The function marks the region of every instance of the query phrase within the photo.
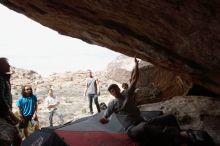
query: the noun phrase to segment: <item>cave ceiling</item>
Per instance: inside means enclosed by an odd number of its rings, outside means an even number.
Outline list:
[[[164,68],[174,71],[182,76],[190,79],[194,82],[220,95],[220,6],[220,0],[132,0],[60,0],[1,0],[0,3],[17,12],[25,15],[31,19],[60,33],[60,34],[80,39],[88,43],[106,47],[114,51],[122,53],[129,56],[136,56],[141,59],[147,61]]]

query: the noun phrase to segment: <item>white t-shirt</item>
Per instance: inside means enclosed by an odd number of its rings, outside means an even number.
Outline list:
[[[46,107],[51,104],[55,104],[59,102],[59,99],[58,98],[54,96],[55,97],[47,96],[45,100],[45,105]],[[46,108],[50,111],[51,111],[55,109],[56,108],[58,107],[56,106],[52,108]]]

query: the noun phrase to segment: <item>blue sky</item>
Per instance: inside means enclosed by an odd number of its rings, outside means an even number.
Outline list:
[[[25,16],[15,12],[7,8],[0,4],[0,21],[1,19],[0,28],[0,57],[7,57],[11,65],[19,68],[30,69],[36,71],[44,76],[46,76],[55,72],[62,72],[69,71],[84,70],[91,69],[95,71],[100,70],[104,70],[109,62],[115,59],[120,54],[116,52],[110,50],[106,48],[88,44],[80,40],[61,35],[54,31],[30,19]]]

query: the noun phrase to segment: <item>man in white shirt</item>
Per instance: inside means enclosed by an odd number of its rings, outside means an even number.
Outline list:
[[[48,95],[45,100],[45,104],[49,112],[49,122],[50,126],[53,126],[53,115],[57,115],[59,117],[60,123],[61,124],[63,124],[64,120],[63,121],[63,116],[59,111],[57,108],[57,107],[60,103],[57,97],[53,95],[53,90],[51,89],[48,90]]]

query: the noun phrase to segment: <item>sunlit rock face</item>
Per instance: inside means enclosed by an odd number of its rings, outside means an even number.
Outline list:
[[[220,119],[220,100],[218,99],[213,99],[212,97],[198,96],[178,96],[164,102],[162,102],[151,104],[144,105],[140,106],[140,109],[145,111],[160,110],[167,114],[172,114],[176,116],[179,123],[181,127],[181,129],[187,129],[189,128],[194,129],[198,129],[207,131],[213,138],[216,143],[216,144],[220,145],[220,123],[219,125]]]
[[[57,31],[61,34],[80,39],[89,43],[107,47],[112,50],[131,56],[135,55],[143,60],[148,61],[152,63],[179,73],[187,78],[191,78],[192,81],[207,88],[216,93],[220,94],[220,23],[220,0],[168,0],[164,1],[158,0],[147,0],[149,1],[137,0],[133,1],[127,0],[122,1],[110,0],[99,1],[83,0],[67,0],[63,1],[57,0],[46,0],[42,1],[30,0],[2,0],[1,3],[13,10],[23,14],[40,23]]]
[[[137,84],[137,88],[135,97],[136,103],[136,104],[141,105],[139,104],[158,102],[167,100],[175,96],[179,96],[186,95],[191,88],[193,83],[189,81],[184,79],[178,75],[173,72],[160,68],[151,64],[151,63],[139,60],[139,78]],[[129,85],[129,80],[131,77],[132,71],[134,67],[134,58],[129,57],[122,55],[113,61],[108,65],[107,70],[108,77],[122,84],[123,83],[128,83]]]

